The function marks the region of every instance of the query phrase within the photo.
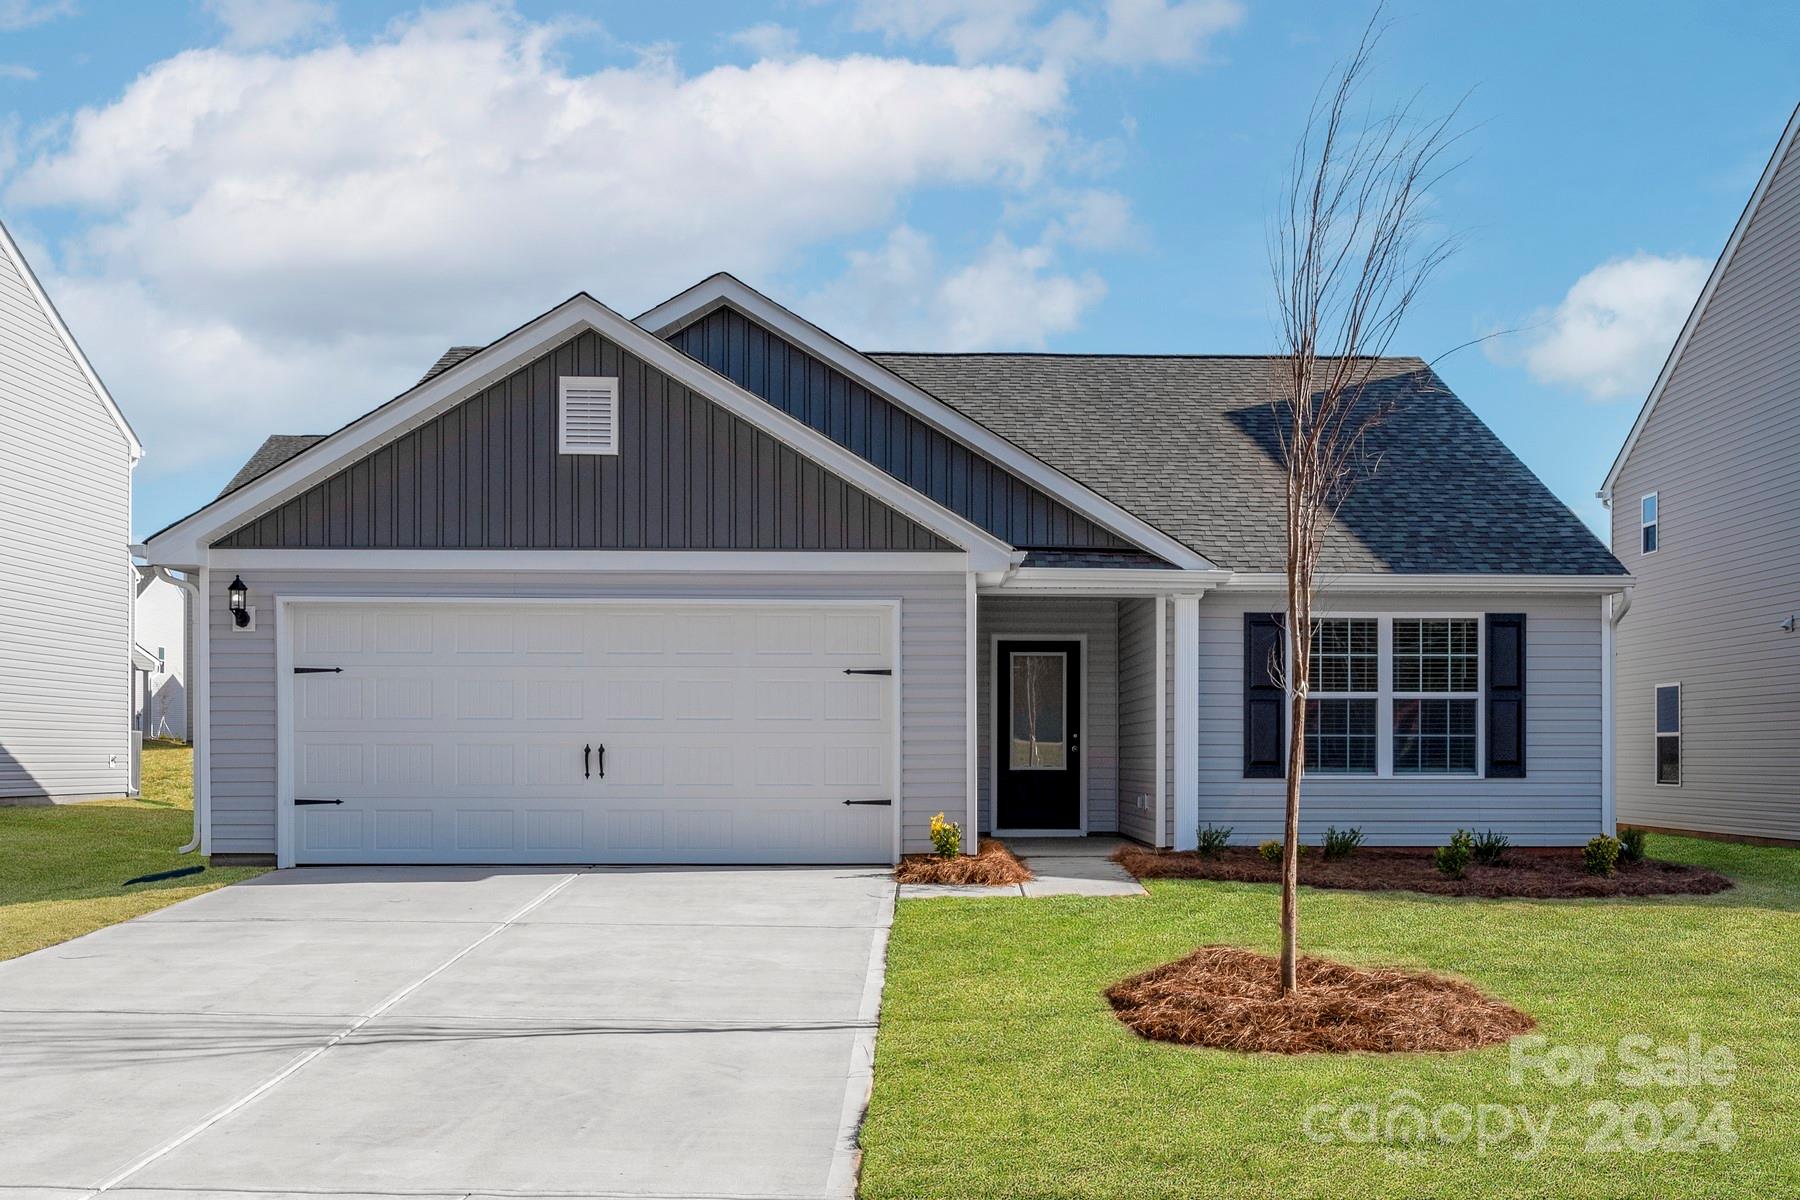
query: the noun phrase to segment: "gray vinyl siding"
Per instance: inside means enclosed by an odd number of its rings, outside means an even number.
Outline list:
[[[224,594],[230,576],[214,571],[210,580],[212,848],[213,852],[273,854],[276,847],[275,597],[315,595],[518,597],[805,597],[826,601],[900,599],[901,766],[899,802],[905,852],[928,850],[930,815],[963,810],[965,790],[965,576],[961,574],[889,573],[669,575],[586,572],[510,574],[504,572],[282,571],[259,569],[255,574],[257,629],[238,633],[231,625]]]
[[[1085,734],[1081,742],[1087,773],[1086,809],[1089,833],[1111,833],[1117,829],[1119,765],[1118,695],[1118,606],[1115,600],[1037,596],[1025,598],[983,597],[978,601],[978,771],[979,823],[982,830],[992,830],[993,737],[993,640],[996,635],[1026,638],[1087,635],[1087,660],[1083,663],[1086,695]]]
[[[1157,723],[1168,715],[1157,707],[1157,675],[1166,665],[1157,658],[1156,619],[1158,599],[1135,599],[1118,602],[1119,656],[1119,769],[1118,832],[1149,845],[1156,843],[1156,816],[1157,778],[1160,765],[1157,755]]]
[[[723,306],[669,336],[670,343],[975,524],[1020,548],[1131,548],[1130,544],[945,434],[735,310]]]
[[[1331,608],[1361,614],[1526,613],[1528,775],[1522,779],[1440,778],[1351,779],[1310,775],[1303,786],[1302,838],[1315,845],[1327,826],[1360,826],[1372,844],[1436,845],[1458,828],[1501,830],[1519,845],[1559,845],[1583,842],[1602,829],[1602,760],[1601,630],[1599,597],[1424,595],[1340,599]],[[1281,836],[1285,790],[1283,779],[1243,779],[1243,729],[1244,613],[1281,611],[1281,595],[1231,592],[1207,594],[1200,602],[1200,698],[1199,823],[1232,826],[1239,844]]]
[[[69,799],[124,793],[129,785],[130,714],[128,652],[133,591],[127,548],[130,541],[130,451],[128,442],[8,255],[0,251],[0,664],[0,797]]]
[[[1800,840],[1800,633],[1785,633],[1780,625],[1800,610],[1800,139],[1796,139],[1771,181],[1613,486],[1613,549],[1637,579],[1630,609],[1616,628],[1616,808],[1620,822],[1725,834]],[[1682,779],[1679,787],[1655,784],[1654,695],[1657,684],[1682,684]],[[1652,555],[1641,553],[1639,501],[1653,490],[1659,496],[1659,549]]]
[[[939,537],[714,402],[681,385],[589,330],[215,542],[229,548],[954,550]],[[595,375],[619,378],[620,453],[616,455],[558,453],[558,378]]]

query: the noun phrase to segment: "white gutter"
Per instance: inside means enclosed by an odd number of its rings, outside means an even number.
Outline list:
[[[1616,703],[1615,690],[1616,654],[1616,627],[1631,607],[1632,589],[1628,586],[1620,593],[1601,596],[1602,670],[1602,752],[1601,833],[1616,837],[1617,828],[1616,807]]]
[[[1612,594],[1627,591],[1637,581],[1630,575],[1546,575],[1465,573],[1459,574],[1366,574],[1321,574],[1318,590],[1327,593],[1422,593],[1465,592],[1494,594],[1539,593]],[[1286,582],[1283,572],[1242,572],[1233,574],[1219,586],[1231,590],[1283,590]]]

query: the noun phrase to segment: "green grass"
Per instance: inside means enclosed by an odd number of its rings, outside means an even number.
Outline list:
[[[1716,867],[1740,885],[1717,897],[1622,901],[1494,901],[1302,889],[1302,951],[1355,963],[1421,966],[1461,976],[1533,1014],[1552,1047],[1602,1046],[1611,1056],[1591,1086],[1554,1086],[1536,1071],[1513,1083],[1510,1047],[1450,1055],[1281,1056],[1241,1055],[1143,1042],[1116,1021],[1101,994],[1108,984],[1212,942],[1275,949],[1278,893],[1272,886],[1179,881],[1151,882],[1149,899],[927,900],[901,902],[891,940],[873,1095],[864,1131],[863,1197],[1415,1197],[1419,1196],[1768,1197],[1800,1193],[1800,852],[1654,836],[1652,855]],[[1475,1139],[1419,1145],[1315,1144],[1302,1125],[1313,1105],[1335,1105],[1322,1127],[1351,1104],[1374,1103],[1383,1113],[1410,1102],[1429,1113],[1446,1105],[1522,1105],[1553,1130],[1538,1154],[1524,1160],[1525,1135],[1481,1152]],[[1586,1139],[1603,1128],[1590,1103],[1685,1100],[1704,1115],[1716,1101],[1728,1102],[1738,1140],[1732,1150],[1590,1152]],[[1618,1079],[1617,1040],[1631,1034],[1682,1045],[1692,1033],[1736,1056],[1737,1076],[1728,1086],[1627,1088]]]
[[[192,833],[191,750],[182,744],[151,741],[144,749],[142,798],[63,805],[0,807],[0,961],[24,954],[260,873],[255,868],[207,869],[202,875],[123,888],[126,879],[205,862],[198,854],[175,854]]]

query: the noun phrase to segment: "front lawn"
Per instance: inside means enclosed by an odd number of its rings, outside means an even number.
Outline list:
[[[190,839],[192,830],[191,751],[186,745],[153,741],[145,744],[142,798],[50,806],[0,807],[0,961],[33,951],[260,873],[254,868],[208,869],[201,874],[164,882],[121,886],[133,877],[204,863],[198,854],[178,855],[174,851]]]
[[[1501,901],[1302,889],[1301,936],[1304,951],[1356,964],[1417,966],[1458,975],[1537,1018],[1539,1042],[1450,1055],[1250,1056],[1140,1041],[1115,1019],[1101,994],[1109,984],[1213,942],[1275,950],[1278,891],[1267,885],[1180,881],[1150,882],[1148,899],[920,900],[900,903],[890,946],[874,1091],[864,1131],[863,1197],[1291,1197],[1395,1196],[1771,1197],[1800,1190],[1800,852],[1653,836],[1652,855],[1712,867],[1734,877],[1739,887],[1715,896],[1641,900]],[[1698,1036],[1704,1081],[1685,1088],[1621,1059],[1620,1038],[1642,1037],[1625,1055],[1688,1046]],[[1570,1074],[1557,1081],[1537,1064],[1544,1054]],[[1722,1116],[1727,1110],[1735,1144],[1721,1150]],[[1579,1055],[1604,1055],[1584,1081]],[[1534,1149],[1525,1119],[1548,1132]],[[1516,1051],[1533,1050],[1513,1079]],[[1735,1071],[1712,1048],[1727,1048]]]

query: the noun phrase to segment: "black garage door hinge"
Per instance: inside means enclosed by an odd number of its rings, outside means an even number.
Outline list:
[[[892,670],[887,668],[871,669],[858,669],[848,668],[843,671],[844,674],[851,675],[892,676]]]
[[[342,805],[344,800],[338,799],[294,798],[293,803],[297,806],[326,805]]]
[[[302,674],[325,673],[342,673],[343,668],[339,667],[293,667],[293,673],[297,675]]]
[[[875,799],[873,800],[846,800],[841,803],[847,806],[892,806],[892,799]]]

